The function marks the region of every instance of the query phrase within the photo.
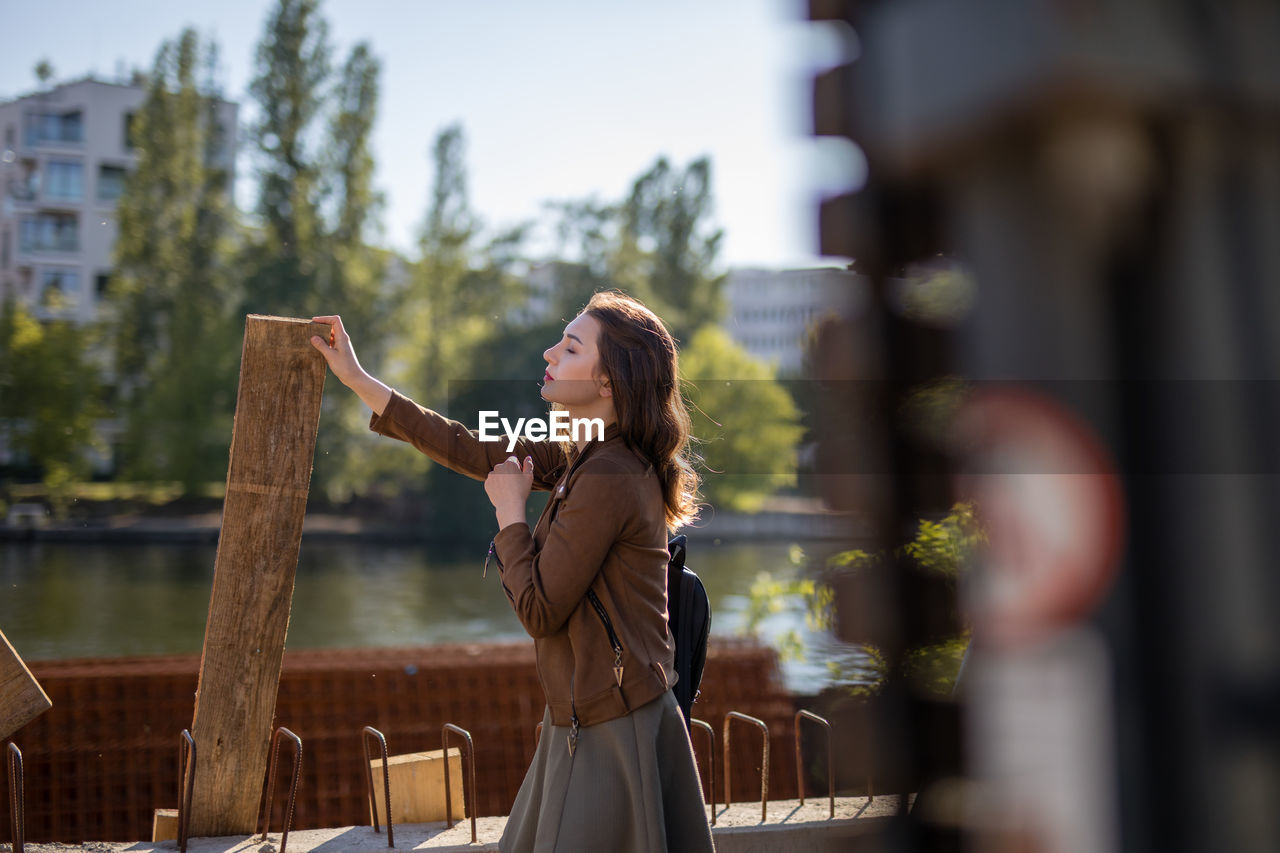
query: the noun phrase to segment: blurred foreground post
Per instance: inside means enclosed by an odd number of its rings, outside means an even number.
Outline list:
[[[192,729],[201,752],[192,801],[191,837],[253,833],[256,826],[315,447],[325,372],[324,361],[308,342],[312,334],[328,335],[327,327],[305,321],[252,315],[247,318],[223,514]]]
[[[853,446],[832,435],[833,504],[865,513],[885,546],[897,546],[915,522],[936,512],[950,485],[967,489],[991,541],[965,577],[961,616],[972,631],[970,653],[953,702],[921,695],[913,684],[886,684],[873,722],[880,776],[892,770],[919,799],[883,839],[883,850],[1034,850],[1046,853],[1280,849],[1280,737],[1280,527],[1274,522],[1280,487],[1280,250],[1280,16],[1274,3],[1127,2],[809,0],[809,16],[857,35],[848,61],[814,79],[815,132],[854,140],[867,160],[868,180],[859,191],[822,202],[821,253],[855,257],[879,296],[873,313],[829,347],[823,376],[854,380],[844,424],[876,424]],[[877,645],[890,663],[924,649],[938,620],[902,564],[892,574],[842,577],[835,595],[842,638]],[[945,439],[930,446],[904,404],[949,373],[966,393]],[[935,297],[958,268],[971,286]]]

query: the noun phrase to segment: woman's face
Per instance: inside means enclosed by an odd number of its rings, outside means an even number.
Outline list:
[[[583,313],[574,318],[566,327],[560,341],[543,352],[548,366],[544,374],[541,395],[547,401],[561,404],[570,409],[585,407],[610,396],[605,384],[604,377],[598,374],[599,358],[597,343],[599,339],[600,323],[589,314]]]

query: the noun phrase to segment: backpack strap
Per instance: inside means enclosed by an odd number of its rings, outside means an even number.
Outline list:
[[[680,606],[683,572],[687,550],[687,538],[683,533],[670,539],[668,546],[669,558],[667,574],[669,627],[674,643],[677,636],[677,630]]]
[[[687,538],[685,534],[680,534],[671,538],[668,544],[669,560],[669,572],[674,567],[675,571],[683,570],[685,564],[687,549]]]

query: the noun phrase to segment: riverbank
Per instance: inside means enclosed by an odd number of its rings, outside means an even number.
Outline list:
[[[34,501],[13,503],[0,524],[0,541],[216,543],[221,525],[221,501],[207,498],[172,502],[157,506],[131,502],[111,502],[98,506],[78,505],[68,517],[57,520],[43,503]],[[830,540],[847,539],[857,531],[847,515],[826,510],[816,498],[774,497],[758,513],[746,514],[709,511],[696,525],[683,531],[692,539],[783,539]],[[448,532],[432,530],[430,525],[387,522],[387,514],[376,512],[376,508],[358,507],[340,512],[327,506],[308,510],[303,527],[303,538],[394,543],[428,543],[447,537]]]

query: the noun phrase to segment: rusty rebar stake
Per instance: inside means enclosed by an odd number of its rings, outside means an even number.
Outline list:
[[[468,785],[470,796],[471,843],[477,843],[477,823],[476,818],[477,804],[474,748],[471,733],[451,723],[445,723],[442,729],[443,765],[445,784],[446,816],[447,828],[453,827],[449,770],[449,743],[448,736],[451,731],[463,737],[466,745],[466,758],[469,763]],[[464,789],[464,809],[466,808],[465,791]]]
[[[22,756],[21,750],[11,740],[7,747],[7,764],[10,795],[12,839],[12,853],[24,853],[25,845],[25,803]]]
[[[369,737],[376,738],[380,745],[384,780],[384,796],[388,843],[389,848],[394,848],[393,821],[391,804],[388,751],[385,736],[378,730],[370,726],[364,726],[361,734],[365,760],[367,790],[375,833],[380,833],[376,799],[373,786],[372,761],[369,751]]]
[[[801,709],[795,714],[794,721],[795,755],[800,805],[804,805],[804,777],[801,750],[801,738],[800,723],[803,718],[822,725],[826,732],[827,758],[827,771],[829,795],[829,819],[834,819],[834,774],[832,736],[830,723],[826,719],[807,710]]]
[[[297,791],[301,773],[302,753],[302,741],[296,734],[284,727],[278,727],[272,737],[272,755],[269,766],[267,799],[264,815],[261,841],[266,842],[268,838],[268,832],[275,790],[276,772],[279,754],[279,742],[282,735],[287,737],[295,744],[295,753],[292,779],[279,853],[285,853],[288,835],[290,829],[296,803]]]
[[[715,780],[715,754],[714,729],[709,723],[698,719],[691,719],[693,730],[701,730],[706,732],[709,746],[707,753],[708,757],[709,783],[706,788],[711,808],[711,823],[714,827],[716,823]],[[695,770],[697,765],[695,756]]]
[[[750,723],[761,729],[763,737],[761,776],[761,789],[762,823],[766,822],[767,815],[769,761],[769,734],[767,724],[757,718],[735,711],[731,711],[726,714],[723,729],[724,755],[723,767],[725,782],[725,808],[729,809],[731,794],[731,767],[730,738],[731,722],[735,719]]]
[[[181,853],[186,853],[195,777],[197,754],[196,744],[189,729],[182,729],[179,750],[179,806],[177,840]]]

